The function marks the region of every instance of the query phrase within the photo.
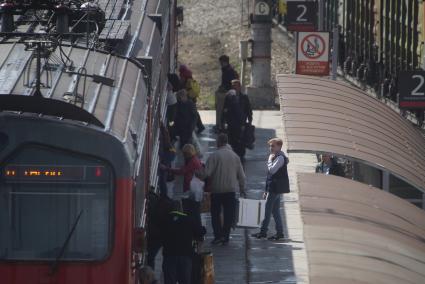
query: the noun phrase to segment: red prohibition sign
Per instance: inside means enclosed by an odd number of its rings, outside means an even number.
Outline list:
[[[316,34],[312,34],[307,36],[302,40],[301,45],[301,49],[304,55],[309,58],[312,59],[316,59],[320,57],[324,54],[326,48],[325,47],[325,42],[323,38],[320,35]]]

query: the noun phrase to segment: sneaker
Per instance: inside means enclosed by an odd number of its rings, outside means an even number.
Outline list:
[[[211,240],[211,244],[214,245],[219,244],[223,242],[223,239],[219,238],[215,238],[212,242]]]
[[[265,233],[260,232],[258,233],[252,234],[251,236],[256,238],[259,239],[266,238],[267,236],[267,234]]]
[[[268,238],[268,240],[273,240],[275,241],[279,240],[284,239],[284,234],[277,234],[275,235],[274,235]]]

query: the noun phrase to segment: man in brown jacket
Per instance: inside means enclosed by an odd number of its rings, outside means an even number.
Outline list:
[[[226,244],[229,242],[230,231],[234,217],[236,201],[236,191],[239,190],[241,195],[244,196],[245,184],[245,174],[239,157],[228,144],[228,138],[226,134],[220,134],[217,139],[217,144],[218,150],[209,156],[205,168],[198,173],[200,177],[209,179],[211,190],[211,211],[212,223],[214,234],[214,239],[211,244],[217,244],[221,243]],[[223,223],[220,217],[221,213],[221,208],[223,208]]]

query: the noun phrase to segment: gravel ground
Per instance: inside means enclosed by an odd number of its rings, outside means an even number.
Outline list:
[[[223,54],[228,54],[231,58],[231,63],[240,73],[240,64],[238,56],[239,52],[239,40],[247,40],[251,37],[248,25],[248,0],[180,0],[178,5],[184,6],[184,20],[183,24],[179,29],[179,61],[183,64],[188,65],[192,70],[195,78],[200,82],[202,89],[201,98],[199,102],[199,108],[204,109],[209,109],[214,108],[214,93],[220,82],[220,67],[218,63],[218,57]],[[294,65],[294,55],[291,51],[293,43],[280,33],[277,29],[273,29],[272,64],[272,77],[273,81],[277,73],[291,73]],[[249,74],[250,65],[248,65],[247,74]],[[243,18],[241,17],[242,11],[242,3],[243,5]]]

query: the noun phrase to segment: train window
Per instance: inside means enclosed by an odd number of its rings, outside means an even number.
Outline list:
[[[64,152],[37,146],[30,146],[21,150],[4,164],[1,168],[0,197],[0,260],[58,260],[62,261],[79,260],[102,260],[109,254],[111,246],[112,222],[112,171],[107,164],[99,160],[77,156]]]

